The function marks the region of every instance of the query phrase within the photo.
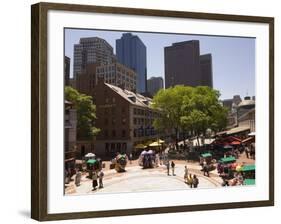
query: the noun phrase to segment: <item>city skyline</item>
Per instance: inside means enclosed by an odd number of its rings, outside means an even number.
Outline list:
[[[213,68],[213,87],[221,92],[221,99],[226,99],[231,98],[235,95],[241,95],[242,97],[246,95],[255,96],[255,39],[253,38],[206,36],[184,34],[165,34],[153,33],[131,32],[134,35],[138,36],[146,46],[147,50],[147,79],[153,76],[159,76],[164,78],[164,47],[169,46],[174,43],[182,41],[195,40],[200,40],[200,54],[212,54]],[[71,29],[65,29],[65,55],[71,58],[71,62],[70,73],[72,78],[73,70],[73,52],[74,44],[79,43],[80,38],[87,37],[92,37],[96,36],[106,40],[114,49],[114,54],[116,54],[116,40],[120,38],[122,34],[129,31],[109,31],[93,30]]]

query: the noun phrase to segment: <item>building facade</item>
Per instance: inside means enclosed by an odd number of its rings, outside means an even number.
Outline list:
[[[125,65],[133,70],[137,73],[137,83],[136,81],[137,86],[136,90],[139,94],[140,93],[146,92],[147,67],[147,65],[146,47],[139,37],[130,33],[124,33],[121,38],[116,40],[116,53],[118,61],[119,62]]]
[[[110,64],[116,61],[116,56],[114,55],[112,46],[105,40],[97,37],[91,37],[87,38],[80,38],[79,44],[75,44],[74,47],[73,75],[75,80],[78,73],[79,74],[83,72],[87,65],[88,64],[92,64],[94,63],[102,65],[103,64]]]
[[[124,65],[119,63],[114,63],[112,64],[102,65],[97,67],[96,70],[96,74],[98,78],[103,78],[104,82],[117,86],[124,88],[131,91],[135,92],[136,90],[137,75],[136,72]]]
[[[163,78],[161,77],[151,77],[151,78],[147,80],[147,92],[151,94],[152,96],[156,94],[161,88],[162,90],[164,86],[163,85]]]
[[[69,81],[70,83],[70,58],[66,56],[64,56],[64,80],[65,86],[69,86],[70,85]]]
[[[76,145],[77,139],[76,141],[77,132],[77,128],[76,130],[77,124],[77,116],[76,109],[74,108],[72,103],[68,101],[65,101],[65,105],[64,124],[64,152],[65,170],[70,170],[70,172],[73,172],[75,168],[76,150]]]
[[[155,140],[157,137],[157,133],[152,125],[154,120],[157,115],[150,107],[151,99],[119,87],[106,83],[100,78],[98,84],[95,89],[96,93],[96,112],[97,116],[96,127],[102,130],[100,132],[97,136],[95,143],[95,153],[102,157],[112,158],[118,152],[131,153],[135,145],[151,140]]]
[[[206,86],[213,87],[212,76],[212,62],[210,54],[200,56],[200,44],[198,40],[191,40],[182,42],[174,43],[170,46],[164,48],[165,70],[165,89],[175,85],[198,86]]]
[[[212,55],[210,54],[206,54],[204,55],[200,55],[199,60],[200,60],[200,64],[201,80],[201,84],[202,86],[206,86],[213,87],[213,78],[212,61]]]

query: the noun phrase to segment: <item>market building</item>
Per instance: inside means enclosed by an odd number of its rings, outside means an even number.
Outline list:
[[[150,140],[156,140],[158,136],[156,131],[153,126],[153,122],[157,114],[150,106],[151,102],[150,98],[141,95],[125,89],[106,83],[100,78],[98,84],[95,89],[95,99],[97,119],[96,124],[97,128],[101,129],[100,133],[97,135],[95,143],[95,153],[102,157],[112,158],[118,152],[131,153],[137,144],[144,143]]]

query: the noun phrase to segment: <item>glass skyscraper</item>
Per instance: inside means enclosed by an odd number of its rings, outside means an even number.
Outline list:
[[[121,63],[125,65],[133,70],[137,73],[136,91],[139,93],[143,93],[147,90],[146,86],[147,70],[146,47],[139,37],[130,33],[124,33],[121,38],[116,40],[116,52],[117,60]]]

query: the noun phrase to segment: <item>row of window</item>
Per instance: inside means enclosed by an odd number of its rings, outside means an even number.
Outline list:
[[[107,130],[104,130],[103,135],[104,138],[109,138],[109,137],[113,138],[120,137],[124,137],[122,138],[126,137],[126,132],[127,134],[126,130],[122,129],[124,130],[119,131],[113,130],[111,130],[111,132]]]
[[[150,116],[157,116],[157,113],[153,111],[140,109],[136,108],[134,108],[133,111],[134,115]]]
[[[150,127],[146,128],[142,128],[134,129],[133,136],[136,137],[152,136],[154,136],[158,133],[156,131],[153,127]]]
[[[125,125],[126,123],[126,118],[122,118],[120,122],[120,124]],[[111,124],[114,125],[118,124],[117,123],[115,118],[112,118],[111,120]],[[104,119],[104,124],[107,125],[109,124],[109,119],[107,118]]]
[[[119,152],[120,153],[126,153],[127,149],[127,143],[105,143],[105,150],[106,154],[110,154]]]
[[[134,118],[133,121],[134,125],[152,125],[154,120],[155,119],[150,119],[138,118]]]

